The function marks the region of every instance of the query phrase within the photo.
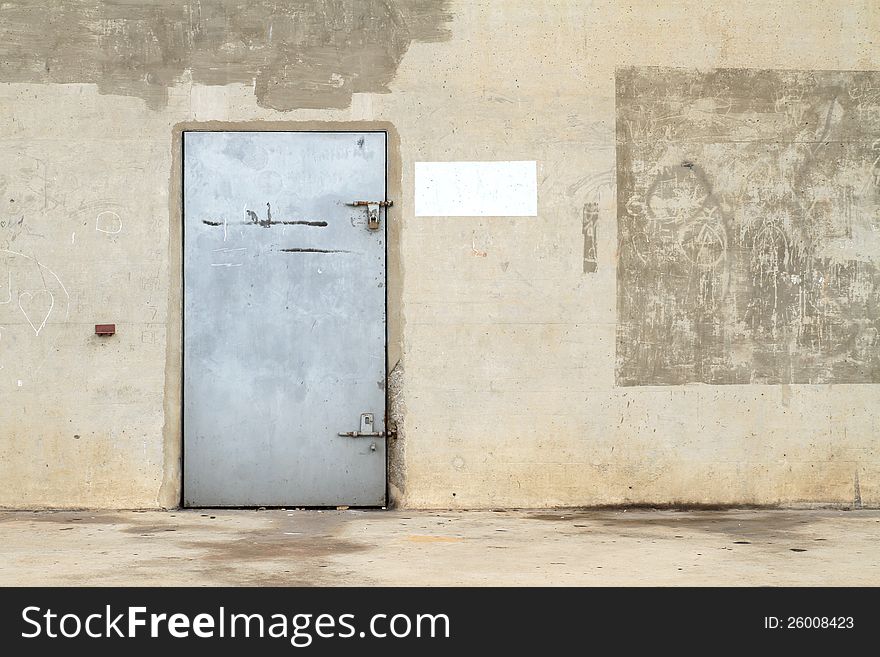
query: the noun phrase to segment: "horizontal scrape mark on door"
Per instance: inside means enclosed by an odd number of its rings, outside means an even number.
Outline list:
[[[352,253],[351,251],[345,250],[315,249],[317,248],[287,248],[279,250],[282,252],[291,253],[320,253],[324,254],[341,253]]]
[[[202,220],[203,224],[214,227],[226,225],[258,225],[262,227],[269,227],[275,225],[299,225],[317,227],[327,227],[329,222],[323,221],[291,220],[292,221],[268,221],[264,220],[258,221],[245,221],[229,222],[210,220]]]

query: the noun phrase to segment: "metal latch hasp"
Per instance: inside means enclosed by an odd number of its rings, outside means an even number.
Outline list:
[[[383,201],[356,201],[346,204],[355,207],[367,207],[367,227],[371,230],[377,230],[379,227],[379,208],[384,207],[389,207],[393,205],[393,201],[387,200]]]
[[[389,434],[384,431],[374,431],[374,415],[371,413],[363,413],[360,417],[360,427],[359,431],[343,432],[338,433],[339,436],[346,437],[385,437]]]

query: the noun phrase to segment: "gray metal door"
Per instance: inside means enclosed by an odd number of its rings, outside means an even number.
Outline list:
[[[183,382],[184,504],[190,506],[377,506],[385,503],[385,393],[386,371],[385,295],[385,207],[351,203],[386,200],[386,136],[384,132],[185,132],[184,137],[184,323]],[[348,431],[376,436],[339,436]]]

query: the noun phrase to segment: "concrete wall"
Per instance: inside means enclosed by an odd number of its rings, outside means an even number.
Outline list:
[[[810,76],[759,74],[754,94],[782,95],[754,103],[745,79],[712,88],[712,69],[871,71],[879,60],[880,7],[872,0],[836,2],[717,0],[703,2],[466,0],[438,1],[190,2],[5,2],[0,9],[0,389],[0,507],[172,507],[179,501],[180,199],[174,151],[181,126],[207,122],[252,126],[391,125],[400,139],[390,175],[400,181],[393,211],[389,321],[392,404],[401,432],[391,451],[391,493],[396,502],[415,507],[545,506],[620,503],[880,504],[880,467],[875,424],[878,396],[876,303],[880,189],[872,171],[878,151],[880,74]],[[767,287],[749,288],[740,268],[677,270],[688,251],[663,222],[682,209],[675,195],[696,193],[692,163],[713,183],[715,211],[699,196],[703,228],[724,227],[719,247],[752,259],[759,244],[744,217],[772,215],[768,193],[788,214],[778,224],[800,239],[799,268],[823,272],[829,240],[847,240],[827,295],[818,283],[804,293],[822,313],[772,318]],[[416,161],[535,160],[538,172],[538,217],[416,217],[413,195]],[[772,121],[743,134],[742,141],[783,141],[786,147],[762,153],[768,174],[743,185],[721,175],[756,155],[733,145],[748,122]],[[670,260],[632,259],[627,239],[640,216],[669,240]],[[761,322],[715,309],[739,306],[748,289],[762,305]],[[717,283],[717,295],[694,301],[680,285]],[[616,70],[648,85],[636,94],[616,83]],[[817,321],[837,343],[817,346],[809,341]],[[680,120],[665,130],[666,83]],[[657,325],[649,306],[678,312],[677,320]],[[647,201],[652,171],[665,188],[654,206]],[[677,344],[676,359],[665,358],[650,336]],[[97,339],[92,326],[115,321],[117,336]],[[832,141],[856,144],[848,150],[797,145]],[[646,135],[674,144],[665,150],[645,149]],[[650,72],[644,66],[681,67],[689,72]],[[650,281],[657,272],[672,278],[655,288]],[[705,349],[693,347],[694,335],[708,336]],[[802,116],[823,124],[797,128]],[[814,170],[791,165],[812,158]],[[789,288],[784,303],[800,298]]]

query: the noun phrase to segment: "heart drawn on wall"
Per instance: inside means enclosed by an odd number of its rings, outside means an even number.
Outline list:
[[[39,290],[33,293],[29,292],[22,292],[19,296],[19,308],[37,336],[44,327],[53,310],[55,301],[54,296],[49,290]]]

